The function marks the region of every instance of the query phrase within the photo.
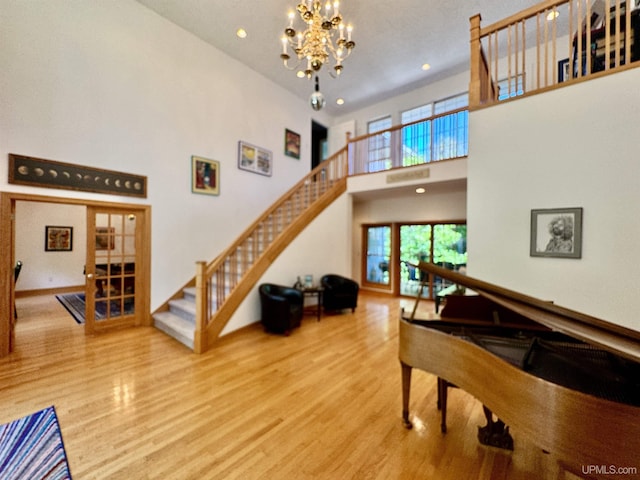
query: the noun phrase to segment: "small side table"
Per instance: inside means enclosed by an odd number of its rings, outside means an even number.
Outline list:
[[[321,317],[322,306],[323,296],[324,287],[320,286],[314,286],[310,287],[305,287],[299,288],[305,298],[308,297],[315,297],[317,300],[316,313],[317,317],[317,321],[320,321]]]

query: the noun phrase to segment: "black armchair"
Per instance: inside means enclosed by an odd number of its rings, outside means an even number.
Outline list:
[[[282,333],[288,335],[295,328],[299,327],[303,314],[303,309],[304,297],[301,291],[290,287],[271,284],[262,284],[259,288],[260,299],[261,303],[261,322],[266,330],[275,333]]]
[[[321,279],[321,284],[324,289],[323,294],[323,306],[325,310],[334,311],[350,308],[353,312],[357,306],[357,300],[359,289],[358,283],[348,278],[334,274],[326,274]]]

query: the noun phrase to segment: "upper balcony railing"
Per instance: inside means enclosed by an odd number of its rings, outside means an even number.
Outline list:
[[[396,126],[386,130],[362,136],[348,140],[348,175],[353,175],[378,172],[395,168],[413,166],[441,160],[463,157],[468,154],[468,108],[460,108],[410,123]]]
[[[469,105],[471,109],[492,104],[500,100],[515,96],[541,92],[564,84],[637,66],[640,58],[640,1],[632,0],[549,0],[486,27],[480,27],[480,14],[470,18],[471,41]]]

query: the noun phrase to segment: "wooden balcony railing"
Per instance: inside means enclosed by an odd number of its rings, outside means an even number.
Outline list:
[[[471,78],[469,90],[469,107],[473,109],[515,96],[536,93],[595,76],[638,66],[640,57],[640,9],[635,0],[548,0],[486,27],[481,27],[479,14],[470,19],[471,54],[470,59]]]
[[[219,335],[237,308],[273,261],[296,236],[327,206],[346,190],[347,166],[347,151],[345,147],[313,170],[271,206],[229,247],[210,263],[198,262],[195,281],[196,287],[196,327],[194,343],[194,352],[203,353]]]

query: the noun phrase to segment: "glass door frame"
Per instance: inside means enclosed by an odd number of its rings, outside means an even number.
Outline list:
[[[149,298],[149,252],[144,247],[147,216],[137,208],[87,206],[87,236],[85,298],[85,333],[89,334],[116,328],[139,326],[148,324]],[[99,282],[107,290],[105,299],[96,300],[108,306],[113,302],[123,308],[123,302],[130,299],[135,307],[132,314],[108,316],[105,320],[95,321],[96,294]],[[120,286],[120,292],[111,298],[110,292],[112,280]],[[124,225],[129,220],[136,221],[133,233],[126,232]],[[105,230],[105,225],[96,225],[96,218],[106,215],[109,220]],[[122,270],[128,263],[133,263],[134,269],[132,274]],[[128,280],[135,282],[131,286],[132,292],[125,292],[125,284]],[[110,253],[117,243],[120,253],[113,256],[113,263]],[[121,231],[116,224],[112,224],[111,218],[121,218]],[[102,260],[107,260],[107,267],[98,271],[97,264],[101,264]],[[106,254],[95,255],[99,242],[101,250],[105,250]],[[126,262],[126,257],[134,262]],[[98,233],[97,226],[103,229]],[[133,253],[129,250],[133,246]]]
[[[439,221],[422,221],[386,222],[362,224],[361,257],[361,284],[363,288],[389,293],[395,296],[414,297],[401,292],[401,275],[402,271],[401,262],[408,259],[401,258],[401,237],[400,233],[403,226],[420,225],[427,225],[431,226],[430,238],[431,238],[427,253],[429,262],[434,258],[435,238],[435,232],[438,226],[445,225],[467,225],[467,220],[441,220]],[[368,232],[370,228],[388,227],[390,231],[390,246],[388,266],[388,283],[372,282],[369,278],[369,257]],[[422,298],[433,300],[437,292],[436,283],[437,279],[430,275],[422,293]]]

